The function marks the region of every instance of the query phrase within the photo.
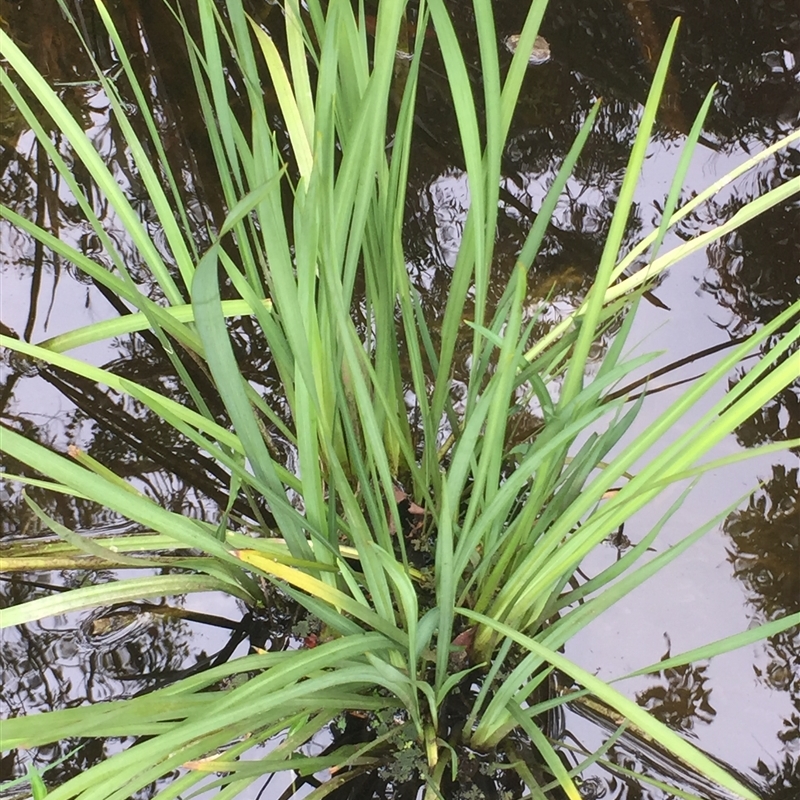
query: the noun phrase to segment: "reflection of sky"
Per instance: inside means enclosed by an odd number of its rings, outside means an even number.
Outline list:
[[[90,282],[73,278],[79,271],[60,256],[54,269],[54,255],[45,247],[41,283],[36,299],[36,319],[30,340],[35,343],[95,322],[118,317],[117,313]],[[34,268],[32,240],[25,235],[19,235],[6,220],[0,218],[0,249],[2,322],[19,335],[25,330],[31,307],[31,273]],[[87,439],[83,439],[78,430],[66,437],[63,431],[64,416],[74,406],[54,387],[39,378],[19,380],[14,387],[14,414],[23,409],[26,416],[47,426],[54,447],[64,450],[68,444],[87,445],[92,421],[82,423]],[[108,164],[116,148],[109,123],[109,104],[101,90],[87,91],[84,107],[93,123],[85,132]],[[59,219],[57,235],[59,239],[91,258],[103,259],[98,263],[107,263],[107,255],[86,250],[87,242],[96,240],[89,223],[72,213],[68,220],[62,212]],[[94,197],[94,209],[124,256],[131,252],[131,247],[114,212],[108,204]],[[99,366],[120,356],[112,341],[103,341],[69,351],[68,355]],[[22,131],[15,146],[23,162],[36,162],[36,140],[32,131]],[[54,172],[50,177],[49,189],[55,186],[59,207],[73,209],[75,202],[65,181]],[[128,179],[111,163],[110,168],[123,190],[130,190]],[[60,150],[68,166],[74,158],[63,145]],[[25,175],[25,181],[31,181],[31,192],[48,191],[47,187],[37,190],[32,177]]]
[[[429,185],[426,193],[422,195],[422,209],[431,212],[435,223],[435,239],[432,243],[432,249],[440,256],[440,261],[451,269],[455,266],[469,206],[469,188],[466,173],[453,171],[435,178]]]
[[[613,608],[569,644],[568,654],[585,668],[607,679],[659,660],[665,651],[663,633],[669,633],[673,655],[748,629],[753,621],[743,585],[732,577],[732,567],[727,559],[728,537],[717,527],[667,568]],[[788,693],[771,690],[755,679],[754,662],[764,671],[768,660],[760,643],[712,660],[709,670],[710,702],[718,713],[710,725],[696,725],[700,746],[738,768],[754,767],[759,758],[771,763],[779,747],[775,735],[792,709]],[[695,351],[727,340],[727,334],[714,322],[727,321],[727,315],[707,293],[697,290],[708,262],[701,252],[673,267],[656,293],[671,309],[670,313],[642,303],[628,342],[637,352],[667,351],[651,366],[655,368]],[[659,552],[693,531],[769,477],[772,463],[798,464],[796,458],[788,453],[758,458],[714,472],[703,479],[668,524],[655,546]],[[646,160],[637,200],[643,205],[645,221],[653,199],[660,200],[668,190],[680,155],[679,148],[658,146],[656,155]],[[714,154],[691,169],[686,188],[697,192],[747,157],[738,152],[727,158]],[[626,525],[625,532],[635,543],[649,530],[677,497],[683,487],[673,487]],[[642,413],[627,436],[634,437],[660,413],[667,410],[686,389],[679,387],[649,397]],[[734,437],[727,437],[704,461],[741,451]],[[698,362],[663,380],[703,374],[710,362]],[[631,696],[654,682],[646,677],[624,683],[624,691]],[[725,394],[722,385],[699,405],[704,411]],[[678,435],[690,426],[695,416],[682,423]],[[614,551],[606,546],[606,558]]]
[[[37,320],[31,339],[36,342],[81,326],[118,316],[97,290],[62,275],[55,290],[56,299],[49,315],[49,324],[45,327],[50,298],[53,291],[53,272],[44,269],[39,297]],[[87,445],[91,440],[92,422],[83,420],[82,426],[86,431],[86,437],[81,437],[78,431],[72,431],[67,438],[63,430],[66,414],[74,408],[59,390],[42,379],[34,377],[18,381],[14,388],[13,413],[22,413],[39,424],[47,426],[49,435],[54,437],[53,446],[63,450],[68,444]],[[19,334],[25,329],[30,301],[30,274],[7,271],[2,276],[2,318],[4,323]],[[110,342],[98,342],[69,352],[70,356],[82,359],[97,365],[118,357],[119,353]]]

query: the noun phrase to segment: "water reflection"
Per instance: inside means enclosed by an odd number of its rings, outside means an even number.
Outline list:
[[[91,620],[72,614],[17,627],[3,634],[2,714],[6,719],[35,710],[68,708],[109,699],[131,697],[147,686],[146,672],[179,668],[194,648],[188,628],[168,620],[141,614],[125,628],[123,639],[93,635]],[[11,751],[0,767],[0,778],[7,780],[24,773],[27,762],[44,769],[63,759],[62,763],[47,772],[47,783],[53,786],[79,774],[119,747],[113,740],[63,740],[32,751]],[[4,607],[47,595],[61,586],[71,587],[85,578],[70,572],[53,575],[53,589],[41,584],[33,585],[22,579],[3,581],[1,601]],[[113,572],[91,572],[88,577],[97,583],[113,579]]]
[[[746,508],[732,514],[726,521],[724,527],[732,542],[730,558],[736,576],[744,585],[754,620],[760,622],[800,611],[800,490],[797,468],[787,469],[778,465],[773,468],[772,475],[750,499]],[[783,743],[785,757],[797,759],[800,749],[800,625],[772,637],[764,644],[762,656],[754,666],[756,679],[774,691],[788,693],[792,709],[776,736]],[[761,763],[759,769],[767,769]]]
[[[675,730],[691,735],[698,724],[710,724],[716,715],[716,711],[710,703],[711,687],[707,673],[707,664],[695,663],[678,667],[668,668],[653,676],[654,685],[636,694],[637,703],[648,710],[655,717]],[[663,659],[671,657],[669,649]]]
[[[758,325],[771,321],[797,298],[800,284],[800,205],[796,202],[772,209],[716,243],[709,248],[709,266],[700,288],[712,295],[721,307],[716,322],[734,336],[752,332]],[[784,175],[795,177],[800,174],[800,163],[792,165],[786,157],[778,157],[772,170],[764,171],[754,179],[757,183],[752,193],[769,189]],[[735,196],[711,212],[717,220],[727,219],[741,207],[752,194]]]
[[[530,279],[532,310],[554,290],[540,325],[555,323],[581,302],[596,267],[658,51],[677,9],[685,16],[678,54],[652,155],[667,156],[679,144],[712,81],[720,82],[702,148],[712,166],[771,143],[800,120],[800,10],[777,0],[736,3],[736,13],[720,13],[720,3],[551,1],[542,31],[551,45],[551,60],[528,70],[506,153],[491,295],[496,302],[553,176],[596,97],[605,97],[596,131],[558,207]],[[5,353],[0,398],[3,422],[58,450],[75,443],[165,507],[213,521],[227,501],[228,475],[139,404],[57,369],[28,364]],[[97,617],[49,621],[47,625],[25,626],[5,639],[4,698],[6,714],[133,694],[146,686],[141,675],[169,672],[206,657],[184,621],[140,611],[114,634],[96,630]],[[469,199],[455,124],[434,40],[426,40],[426,59],[419,96],[405,235],[410,269],[436,335]],[[117,7],[121,36],[153,104],[161,136],[199,252],[224,214],[216,172],[191,87],[191,75],[174,21],[161,2],[128,2]],[[800,207],[795,203],[778,207],[709,248],[707,267],[696,289],[714,299],[720,335],[738,336],[773,318],[799,295],[800,277]],[[142,222],[169,265],[171,256],[123,138],[72,30],[52,0],[0,4],[0,15],[37,66],[47,74],[140,210]],[[757,622],[800,609],[799,470],[776,463],[761,490],[725,523],[731,562]],[[16,293],[3,311],[3,329],[33,342],[85,322],[129,312],[123,303],[24,234],[0,222],[0,265],[6,290]],[[51,171],[44,152],[6,98],[0,98],[0,202],[41,223],[110,271],[114,264],[62,178]],[[800,720],[800,640],[795,630],[770,639],[754,669],[759,682],[790,697],[794,711],[776,725],[783,749],[751,766],[764,783],[764,797],[787,798],[800,789],[798,756]],[[710,723],[715,713],[704,666],[694,666],[655,677],[638,699],[674,727],[687,732]],[[188,405],[189,395],[151,337],[144,333],[119,339],[92,352],[97,362]],[[718,224],[763,190],[800,174],[800,157],[796,148],[772,158],[756,175],[736,184],[725,199],[686,218],[678,236]],[[739,428],[738,440],[745,447],[800,435],[800,387],[796,383]],[[276,374],[251,319],[236,320],[233,332],[237,353],[254,385],[281,411]],[[30,495],[49,514],[74,530],[95,531],[120,522],[103,507],[31,488]],[[142,257],[122,233],[102,198],[76,163],[74,178],[109,233],[134,279],[157,297]],[[80,27],[100,68],[113,77],[120,67],[92,4],[75,3]],[[3,542],[40,532],[16,485],[4,484],[1,517]],[[663,797],[626,779],[602,775],[584,782],[584,798]],[[646,186],[627,232],[627,243],[655,220],[666,187]],[[470,8],[460,8],[454,21],[473,65],[471,73],[478,103],[482,95]],[[78,773],[117,743],[89,742],[59,770],[58,781]],[[510,0],[496,2],[499,39],[516,32],[526,8]],[[203,371],[188,357],[182,362],[222,425],[226,416]],[[243,496],[235,499],[234,515],[244,523],[272,523],[267,508]],[[0,583],[0,601],[9,606],[47,591],[19,581]],[[129,86],[117,85],[137,133],[145,133]],[[272,620],[272,647],[284,646],[291,614]],[[527,438],[538,428],[534,413],[520,414],[514,437]],[[40,750],[33,758],[41,766],[69,751],[74,742]],[[611,755],[623,767],[641,761],[637,753],[619,746]],[[454,399],[468,374],[467,349],[456,367]],[[18,770],[21,763],[14,754],[1,762],[4,778]],[[292,450],[276,433],[275,444],[291,467]],[[123,624],[129,608],[102,611]],[[57,579],[67,586],[78,578],[66,571]],[[258,4],[268,23],[275,6]],[[55,131],[52,145],[70,157]],[[511,57],[501,48],[503,69]]]
[[[168,602],[125,604],[95,610],[87,615],[60,615],[40,622],[18,626],[3,636],[4,658],[0,672],[3,688],[0,711],[5,719],[40,709],[65,709],[112,699],[127,699],[224,662],[253,648],[263,650],[282,650],[299,643],[292,632],[299,615],[296,605],[269,589],[266,610],[244,613],[241,603],[223,595],[207,598],[206,603],[217,612],[230,614],[230,618],[191,609],[186,599],[172,598]],[[12,751],[0,763],[0,780],[9,780],[25,772],[27,763],[46,770],[47,785],[58,786],[134,740],[70,739],[42,747]],[[2,606],[24,602],[79,583],[103,583],[113,579],[117,573],[99,570],[78,574],[73,571],[52,575],[52,586],[20,575],[2,583]],[[155,786],[136,797],[148,797],[157,790]],[[168,783],[170,775],[159,782]]]

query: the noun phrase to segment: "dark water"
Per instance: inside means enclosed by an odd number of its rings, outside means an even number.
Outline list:
[[[800,124],[800,6],[778,0],[552,2],[541,30],[552,49],[552,60],[528,71],[506,155],[494,284],[498,298],[545,191],[595,98],[605,98],[598,125],[561,202],[530,280],[542,298],[555,287],[545,319],[555,322],[579,303],[592,279],[659,50],[676,13],[684,16],[676,59],[639,192],[630,238],[655,224],[688,130],[710,84],[718,82],[717,95],[684,192],[687,198]],[[797,452],[739,464],[705,480],[666,528],[659,549],[693,530],[760,482],[760,488],[696,547],[569,644],[568,655],[605,679],[800,609],[800,518]],[[84,617],[62,617],[3,633],[2,714],[11,715],[130,695],[154,685],[142,675],[172,675],[195,664],[246,652],[245,632],[262,646],[281,648],[291,639],[296,609],[275,600],[267,618],[236,627],[246,611],[235,599],[195,596],[161,606],[116,609]],[[800,799],[800,631],[794,629],[763,643],[694,666],[626,682],[622,688],[656,715],[754,782],[765,799]],[[56,370],[31,370],[6,354],[2,355],[1,422],[59,450],[77,445],[170,509],[213,521],[226,498],[226,475],[135,403]],[[782,205],[677,266],[654,292],[660,304],[642,307],[631,339],[647,350],[665,350],[664,364],[755,330],[800,296],[800,205]],[[450,114],[446,83],[431,39],[420,91],[406,230],[408,264],[432,321],[443,307],[468,202],[454,115]],[[224,214],[177,30],[159,1],[119,4],[117,17],[138,69],[151,87],[169,157],[184,179],[183,190],[199,232]],[[129,196],[140,199],[141,214],[157,244],[163,241],[102,93],[90,82],[93,70],[54,0],[0,2],[0,17],[78,115]],[[2,330],[35,342],[126,311],[82,275],[1,222]],[[44,224],[101,263],[109,260],[20,118],[0,99],[0,202]],[[795,142],[684,220],[671,242],[725,220],[749,199],[800,173],[800,150]],[[77,354],[182,400],[183,391],[146,336],[130,336],[85,348]],[[714,455],[800,435],[800,379],[740,428]],[[120,520],[98,506],[31,490],[36,501],[67,526],[80,531],[120,531]],[[3,546],[44,534],[13,483],[1,486]],[[277,380],[251,323],[244,319],[234,334],[254,384],[270,393]],[[66,571],[0,583],[2,604],[15,604],[84,579]],[[660,790],[636,786],[599,769],[587,774],[586,798],[667,798]],[[79,20],[99,65],[113,73],[118,63],[89,5],[78,5]],[[675,769],[629,741],[611,749],[611,760],[667,777]],[[69,742],[34,753],[6,753],[0,762],[1,777],[18,776],[30,758],[41,767],[71,750]],[[608,734],[600,722],[571,711],[564,740],[596,748]],[[120,746],[95,742],[68,758],[50,777],[57,783]],[[130,255],[131,272],[145,284],[149,278],[100,197],[90,193],[96,212]],[[517,2],[497,2],[498,39],[517,32],[527,9]],[[628,523],[625,534],[635,541],[658,519],[674,496]],[[477,57],[469,7],[459,4],[455,19],[467,52]],[[678,397],[675,389],[653,395],[638,425],[644,426]],[[613,546],[602,545],[584,569],[595,570],[617,557]],[[661,379],[665,383],[704,372],[708,363],[699,361]],[[210,625],[201,613],[229,618],[232,629]],[[265,23],[278,20],[274,6],[263,6]],[[730,379],[732,385],[749,367],[744,363]]]

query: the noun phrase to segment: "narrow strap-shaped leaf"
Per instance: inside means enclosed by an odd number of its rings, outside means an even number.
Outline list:
[[[93,586],[88,586],[57,593],[3,610],[0,629],[31,622],[52,616],[119,603],[198,592],[220,591],[237,594],[243,599],[249,599],[246,593],[237,590],[235,586],[210,576],[175,574],[120,580]]]

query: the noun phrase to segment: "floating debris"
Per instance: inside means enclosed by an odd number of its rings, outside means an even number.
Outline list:
[[[544,37],[537,35],[530,54],[528,60],[529,65],[540,65],[545,63],[551,59],[551,52],[549,43]],[[504,39],[504,43],[507,49],[512,53],[516,53],[519,44],[520,34],[511,34]]]

